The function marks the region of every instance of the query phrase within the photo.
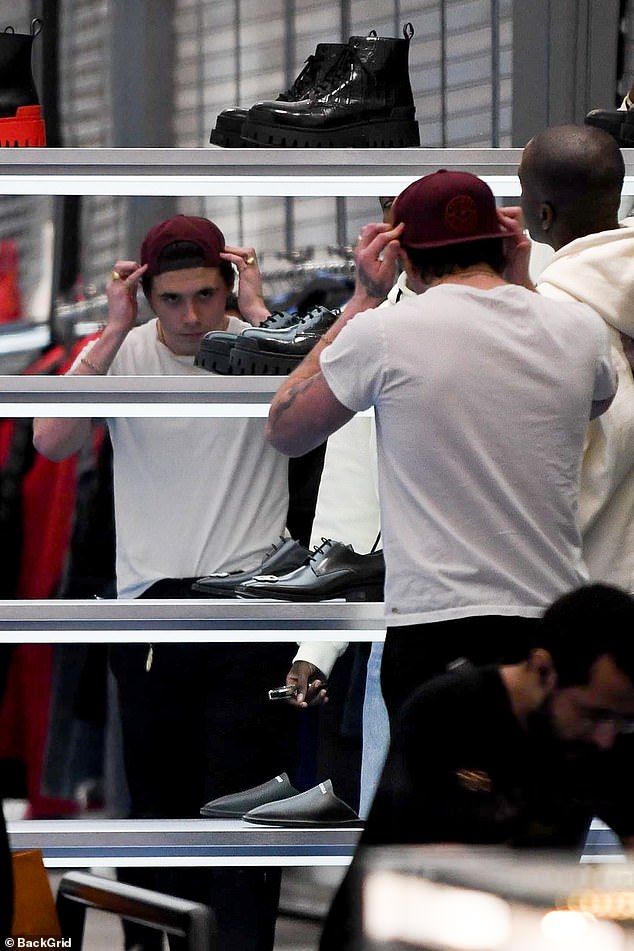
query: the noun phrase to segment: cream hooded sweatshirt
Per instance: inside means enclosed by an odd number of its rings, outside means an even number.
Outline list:
[[[572,298],[590,305],[600,314],[612,330],[612,357],[620,378],[617,393],[609,410],[589,424],[581,476],[579,512],[583,541],[583,552],[592,580],[618,585],[634,592],[634,379],[621,342],[619,331],[634,338],[634,217],[625,219],[617,229],[598,233],[574,240],[562,248],[551,257],[537,280],[537,291],[554,299],[567,300]],[[576,342],[571,340],[571,352]]]

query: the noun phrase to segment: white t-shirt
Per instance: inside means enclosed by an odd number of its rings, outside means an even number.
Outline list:
[[[576,517],[580,462],[592,401],[609,397],[616,387],[605,323],[589,308],[578,303],[558,304],[511,284],[487,291],[445,283],[385,310],[378,309],[355,316],[321,356],[321,369],[336,398],[354,412],[375,406],[383,540],[386,559],[386,617],[390,627],[482,614],[538,616],[555,597],[587,580]]]
[[[264,419],[110,418],[108,424],[113,444],[117,587],[119,597],[136,598],[155,581],[164,578],[199,577],[215,572],[259,566],[266,550],[285,530],[288,505],[287,460],[263,439]],[[157,340],[155,319],[129,332],[108,373],[115,375],[195,375],[209,372],[193,365],[193,356],[177,356]],[[227,331],[238,334],[248,325],[232,316]]]
[[[381,550],[384,544],[379,536],[380,528],[375,417],[357,415],[328,438],[311,535],[311,547],[319,546],[322,538],[329,538],[351,545],[357,553],[367,553],[374,547]],[[303,641],[293,660],[304,660],[313,664],[328,677],[337,659],[345,650],[348,642]],[[391,307],[403,296],[416,296],[408,286],[406,273],[402,271],[380,308]]]
[[[382,549],[382,541],[376,544],[380,529],[375,425],[373,416],[357,416],[328,438],[317,500],[310,545],[315,547],[325,537],[349,544],[359,553],[367,553],[375,546]],[[380,308],[392,307],[404,296],[417,296],[407,285],[407,274],[402,271]]]

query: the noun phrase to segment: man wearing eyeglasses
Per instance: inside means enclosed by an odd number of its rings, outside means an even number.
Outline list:
[[[634,742],[634,598],[621,589],[600,583],[582,587],[558,599],[545,613],[536,630],[535,645],[522,663],[476,668],[467,662],[419,687],[404,704],[392,732],[391,745],[379,786],[353,863],[333,903],[322,938],[321,951],[355,951],[359,946],[361,904],[357,896],[359,860],[367,846],[434,843],[496,844],[522,848],[566,849],[580,856],[593,817],[602,818],[628,848],[634,847],[634,812],[632,808],[631,765]]]

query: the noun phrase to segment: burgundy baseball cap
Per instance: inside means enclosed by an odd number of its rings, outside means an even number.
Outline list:
[[[183,241],[191,242],[200,248],[204,266],[215,267],[221,264],[220,252],[224,250],[225,244],[224,235],[214,223],[205,218],[180,214],[161,222],[149,230],[144,239],[140,250],[141,264],[149,265],[145,275],[152,277],[159,273],[159,258],[163,251],[174,242]]]
[[[403,221],[405,227],[399,239],[403,246],[419,249],[431,248],[458,243],[503,237],[509,233],[498,221],[494,196],[488,185],[481,179],[470,173],[443,169],[425,176],[412,183],[398,195],[392,207],[394,227]]]

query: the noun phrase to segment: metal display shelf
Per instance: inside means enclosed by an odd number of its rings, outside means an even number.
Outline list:
[[[365,196],[397,193],[414,179],[440,168],[458,168],[475,173],[487,180],[496,194],[510,196],[520,194],[516,171],[523,151],[517,148],[272,149],[225,149],[205,147],[185,149],[119,149],[53,148],[1,150],[0,155],[0,186],[5,194],[62,195],[187,195],[298,196]],[[626,177],[623,194],[634,194],[634,149],[625,149]]]
[[[11,849],[41,849],[47,867],[198,866],[344,866],[349,864],[361,830],[352,828],[289,829],[257,826],[240,820],[87,820],[26,820],[7,823]]]
[[[413,180],[429,172],[446,167],[459,167],[485,177],[495,192],[501,195],[519,194],[519,185],[516,175],[521,149],[435,149],[421,148],[383,149],[222,149],[207,147],[187,149],[93,149],[79,148],[2,150],[0,154],[0,186],[4,194],[178,196],[221,195],[264,196],[365,196],[397,193]]]
[[[190,600],[114,599],[82,600],[0,600],[0,638],[7,643],[193,643],[246,641],[266,643],[304,640],[369,642],[385,640],[385,624],[382,602],[357,603],[340,601],[297,603],[255,599],[195,599]]]
[[[193,376],[45,376],[0,376],[0,410],[4,417],[115,417],[210,417],[266,417],[271,398],[280,383],[280,377],[225,377],[210,373]]]
[[[222,376],[210,373],[193,376],[96,376],[80,375],[62,376],[0,375],[0,411],[4,417],[31,417],[35,416],[58,417],[149,417],[267,417],[270,402],[282,378],[273,376]],[[357,415],[370,415],[371,409]]]
[[[517,148],[272,149],[225,149],[206,147],[186,149],[153,149],[27,148],[0,151],[0,187],[4,194],[59,195],[207,196],[224,195],[259,196],[367,196],[398,193],[414,179],[441,168],[457,168],[477,174],[486,180],[498,196],[519,195],[517,168],[523,151]],[[626,177],[623,194],[634,194],[634,150],[625,148]]]
[[[254,825],[240,820],[213,820],[207,819],[169,820],[76,819],[72,820],[20,820],[7,822],[11,849],[42,849],[46,867],[197,866],[345,866],[349,864],[362,829],[330,827],[315,829],[279,828]],[[581,863],[621,863],[625,861],[623,849],[611,830],[598,820],[594,820],[584,848]]]
[[[253,402],[268,403],[283,378],[276,376],[224,376],[211,373],[194,376],[189,375],[133,376],[94,376],[82,375],[60,376],[1,376],[0,403],[4,404],[13,400],[27,398],[35,402],[48,401],[53,397],[56,401],[73,403],[85,401],[89,397],[93,399],[106,399],[111,402]]]

